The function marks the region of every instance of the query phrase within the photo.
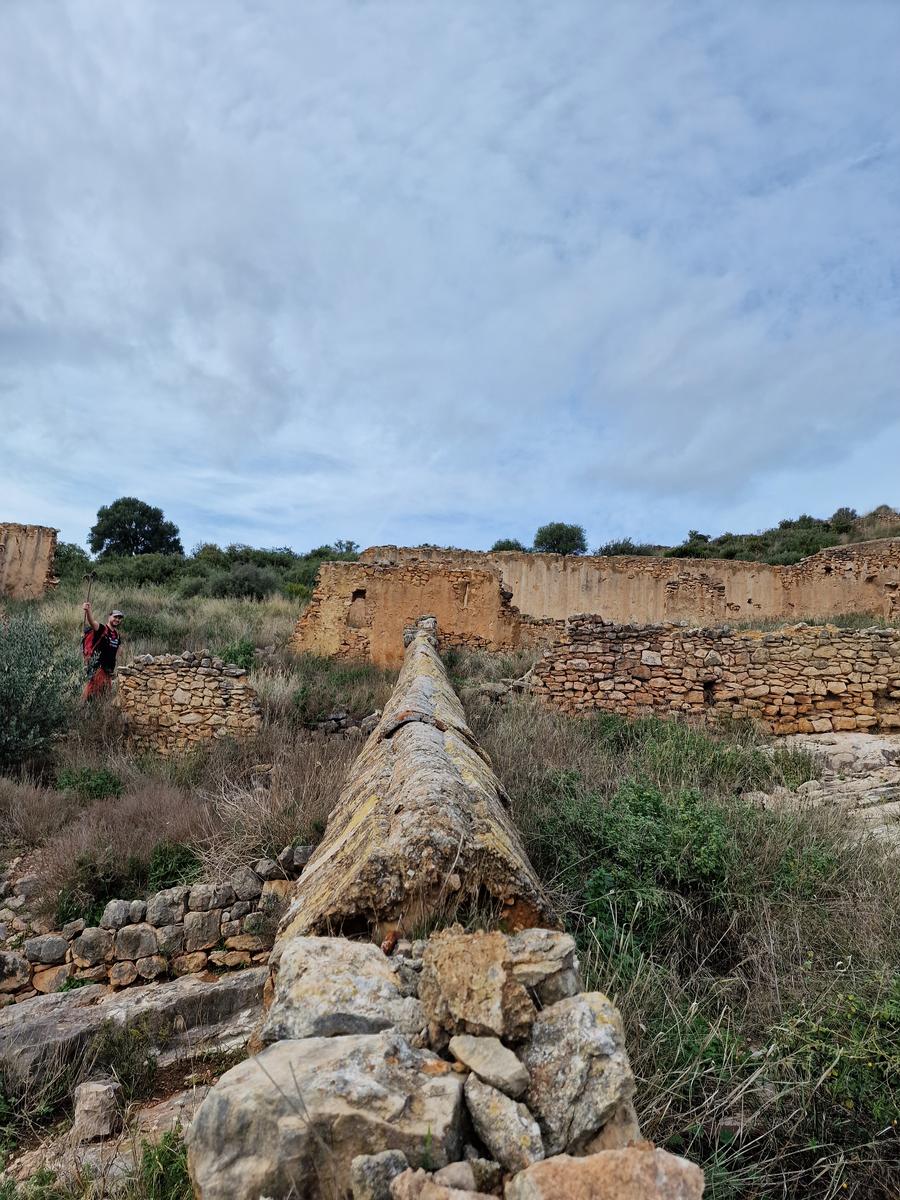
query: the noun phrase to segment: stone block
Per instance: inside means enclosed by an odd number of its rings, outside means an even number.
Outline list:
[[[185,914],[184,927],[184,949],[189,953],[205,950],[215,947],[220,940],[221,910],[213,909],[209,911],[192,911]]]

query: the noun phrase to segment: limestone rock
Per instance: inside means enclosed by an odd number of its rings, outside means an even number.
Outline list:
[[[128,961],[120,961],[111,965],[108,978],[111,986],[119,988],[126,987],[135,982],[138,977],[138,971],[134,962]]]
[[[592,1154],[611,1149],[621,1149],[642,1141],[642,1137],[634,1104],[629,1100],[621,1103],[600,1130],[585,1146],[584,1153]]]
[[[157,953],[157,939],[154,927],[146,923],[125,926],[119,929],[115,941],[115,955],[118,960],[134,961]]]
[[[76,1087],[74,1093],[75,1108],[72,1135],[75,1142],[89,1142],[109,1137],[119,1129],[122,1120],[121,1105],[122,1084],[112,1081],[89,1081]]]
[[[210,949],[216,946],[220,938],[220,911],[215,909],[208,911],[190,911],[185,915],[184,924],[184,947],[187,954]]]
[[[704,1186],[703,1173],[698,1167],[682,1158],[651,1147],[611,1150],[581,1158],[562,1156],[549,1158],[528,1168],[507,1183],[504,1200],[701,1200]]]
[[[337,1196],[349,1193],[353,1158],[389,1149],[401,1149],[412,1162],[421,1162],[427,1154],[438,1167],[458,1156],[462,1142],[462,1080],[448,1065],[429,1052],[413,1050],[401,1035],[388,1031],[382,1034],[281,1041],[228,1071],[209,1092],[187,1132],[188,1162],[197,1200],[257,1200],[261,1196],[295,1195],[298,1200],[315,1200],[332,1188]]]
[[[251,867],[245,866],[234,873],[230,879],[230,883],[239,901],[247,901],[255,899],[261,894],[263,881]]]
[[[535,1020],[521,1056],[530,1078],[526,1101],[540,1124],[548,1156],[564,1152],[577,1153],[596,1134],[621,1103],[630,1099],[634,1089],[633,1077],[625,1048],[621,1017],[604,994],[596,992],[583,994],[560,1001],[541,1012]]]
[[[80,967],[91,967],[99,965],[111,959],[114,952],[114,936],[108,929],[95,927],[88,927],[72,942],[73,961]]]
[[[536,1009],[525,986],[512,972],[506,936],[500,932],[467,934],[457,927],[434,934],[424,952],[419,991],[419,997],[430,1023],[449,1032],[514,1039],[525,1037],[536,1014]]]
[[[375,944],[336,938],[303,937],[290,940],[283,950],[276,979],[275,997],[262,1031],[262,1041],[270,1042],[282,1039],[375,1033],[393,1027],[412,1037],[424,1029],[425,1021],[420,1002],[402,995],[397,974],[390,961]]]
[[[23,957],[15,953],[5,951],[0,953],[0,993],[20,990],[28,985],[31,973],[28,961]]]
[[[391,1200],[390,1184],[392,1180],[408,1169],[409,1165],[405,1154],[397,1150],[389,1150],[374,1154],[357,1156],[351,1160],[350,1175],[353,1200]]]
[[[46,965],[55,965],[64,962],[68,946],[66,939],[59,935],[48,934],[27,939],[24,943],[24,950],[26,958],[32,963]]]
[[[100,926],[105,929],[119,929],[130,922],[130,906],[128,901],[116,899],[108,902],[100,919]]]
[[[468,1075],[465,1084],[465,1094],[467,1106],[477,1133],[497,1161],[508,1171],[516,1172],[543,1158],[544,1152],[540,1128],[526,1106],[513,1100],[496,1089],[484,1083],[474,1075]]]
[[[514,1098],[520,1098],[527,1089],[529,1081],[528,1072],[513,1052],[502,1044],[497,1038],[457,1035],[450,1040],[449,1049],[453,1056],[477,1075],[484,1082]]]
[[[70,963],[63,964],[34,971],[31,982],[32,986],[37,992],[45,994],[58,991],[74,972],[74,966]]]
[[[568,934],[545,928],[531,928],[507,938],[507,945],[512,972],[516,979],[536,992],[541,1004],[545,1006],[580,992],[582,987],[578,966],[574,939]]]
[[[146,921],[156,927],[165,927],[178,923],[183,919],[184,911],[185,887],[166,889],[153,895],[147,902]]]

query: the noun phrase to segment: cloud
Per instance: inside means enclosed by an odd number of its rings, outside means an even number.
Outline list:
[[[897,180],[900,10],[889,0],[808,5],[563,1],[332,0],[328,5],[225,0],[215,5],[30,0],[0,8],[0,398],[6,430],[0,516],[61,525],[65,537],[81,541],[99,504],[129,493],[162,505],[190,543],[207,538],[309,546],[337,537],[486,545],[502,533],[528,538],[544,519],[579,520],[596,542],[617,534],[666,541],[693,527],[758,526],[799,510],[895,501],[900,343]]]

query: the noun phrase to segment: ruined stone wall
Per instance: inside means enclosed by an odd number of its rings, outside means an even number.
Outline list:
[[[53,565],[58,531],[52,528],[11,523],[0,523],[0,595],[19,600],[38,599],[57,582],[53,575]]]
[[[658,558],[639,556],[581,557],[515,552],[485,553],[427,548],[374,547],[364,551],[360,561],[383,566],[423,563],[454,569],[491,569],[498,573],[516,608],[526,617],[561,620],[574,613],[592,612],[618,622],[688,621],[707,624],[758,618],[793,618],[858,612],[887,617],[900,616],[900,539],[887,539],[826,549],[790,567],[731,560]]]
[[[398,566],[336,562],[322,564],[311,603],[299,620],[291,645],[295,651],[349,659],[367,659],[380,666],[399,667],[403,659],[403,632],[425,611],[438,619],[443,645],[498,650],[514,648],[520,644],[520,617],[501,593],[498,576],[492,568],[474,569],[421,562]]]
[[[192,653],[139,656],[117,672],[119,705],[124,717],[128,735],[137,748],[166,755],[185,751],[200,743],[222,737],[245,737],[259,729],[261,722],[260,707],[254,690],[246,681],[247,671],[202,651],[197,654]]]
[[[631,716],[653,713],[663,716],[678,714],[719,720],[724,717],[753,718],[779,734],[859,730],[900,729],[900,631],[880,628],[856,631],[798,625],[767,633],[721,629],[691,629],[668,624],[642,626],[609,624],[593,615],[571,617],[560,640],[548,650],[534,670],[533,693],[571,714],[600,710]]]

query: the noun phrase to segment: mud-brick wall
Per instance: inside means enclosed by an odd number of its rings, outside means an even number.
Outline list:
[[[0,523],[0,595],[19,600],[38,599],[57,582],[53,575],[53,565],[56,548],[57,530],[47,527],[7,523]]]
[[[403,630],[413,625],[424,612],[438,619],[442,645],[494,650],[512,649],[520,644],[520,616],[503,593],[497,573],[491,569],[473,569],[421,562],[399,566],[361,563],[323,563],[312,600],[298,622],[291,644],[294,651],[352,659],[368,660],[380,666],[399,667],[403,660]]]
[[[753,718],[779,734],[849,730],[900,729],[900,631],[880,628],[857,631],[799,625],[768,633],[722,629],[692,629],[670,624],[640,626],[605,623],[595,616],[575,616],[568,621],[563,636],[547,651],[534,670],[533,692],[566,712],[609,711],[631,716],[653,713],[663,716],[681,714],[710,718]]]
[[[117,672],[119,704],[125,720],[128,735],[137,747],[166,755],[185,751],[200,743],[223,737],[246,737],[258,730],[261,723],[260,707],[255,691],[248,683],[246,670],[201,651],[196,654],[188,651],[180,655],[139,656]]]

